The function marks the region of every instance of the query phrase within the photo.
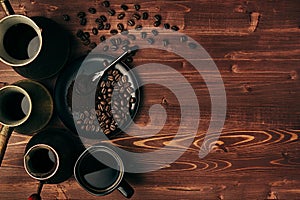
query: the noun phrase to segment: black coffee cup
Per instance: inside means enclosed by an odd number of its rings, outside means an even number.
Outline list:
[[[126,198],[130,198],[133,195],[134,191],[132,187],[123,179],[124,173],[124,166],[122,161],[119,155],[114,151],[112,149],[105,146],[96,145],[88,148],[81,154],[76,163],[74,169],[74,174],[77,181],[85,190],[94,195],[99,196],[103,196],[108,194],[112,192],[117,188]]]

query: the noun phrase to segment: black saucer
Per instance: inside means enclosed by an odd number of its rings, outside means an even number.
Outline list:
[[[29,64],[25,66],[19,67],[15,67],[13,68],[17,73],[26,78],[37,80],[45,79],[53,76],[59,72],[66,63],[68,59],[70,50],[70,41],[68,35],[57,23],[50,19],[43,17],[32,17],[31,19],[42,29],[42,33],[43,41],[41,52],[35,60]]]

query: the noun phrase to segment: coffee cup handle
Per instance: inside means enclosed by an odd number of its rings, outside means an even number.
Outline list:
[[[0,3],[4,11],[7,16],[15,14],[15,13],[9,1],[10,0],[0,0]]]
[[[131,198],[134,193],[134,189],[128,184],[128,182],[123,179],[120,184],[118,188],[119,192],[125,197],[127,198]]]
[[[13,127],[6,126],[2,126],[0,133],[0,167],[6,150],[9,139],[14,129]]]

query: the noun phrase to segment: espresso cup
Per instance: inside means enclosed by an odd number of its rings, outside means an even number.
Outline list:
[[[132,187],[123,179],[124,173],[124,166],[122,161],[119,155],[113,150],[105,146],[96,145],[88,148],[82,153],[76,162],[74,169],[74,175],[78,183],[88,192],[94,195],[99,196],[103,196],[108,194],[112,192],[117,188],[126,198],[130,198],[133,195],[134,191]]]
[[[3,125],[0,131],[0,167],[2,162],[8,142],[13,130],[20,133],[29,135],[34,133],[40,130],[46,126],[50,120],[53,112],[53,101],[51,96],[47,89],[42,85],[34,81],[28,80],[21,80],[11,85],[5,86],[0,89],[0,123]]]
[[[8,0],[0,0],[0,2],[7,16],[0,20],[0,61],[6,64],[14,67],[18,67],[27,65],[35,60],[39,54],[42,48],[42,31],[34,21],[28,17],[21,15],[14,14],[13,10]]]
[[[51,128],[52,129],[47,129],[38,133],[32,137],[26,146],[24,158],[24,167],[28,175],[33,178],[47,184],[55,184],[60,183],[66,180],[72,176],[75,163],[80,154],[85,150],[79,138],[74,135],[70,132],[61,129]]]

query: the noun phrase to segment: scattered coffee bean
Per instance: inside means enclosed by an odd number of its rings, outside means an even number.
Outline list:
[[[89,13],[94,14],[96,13],[96,9],[92,7],[91,6],[88,10]]]
[[[107,39],[106,38],[103,34],[100,38],[100,42],[103,42]]]
[[[107,1],[103,1],[102,4],[102,6],[107,7],[107,8],[110,7],[110,2],[106,0]]]
[[[92,31],[93,35],[97,35],[98,33],[98,29],[94,27],[93,29],[92,27]]]
[[[147,32],[141,32],[141,36],[143,40],[144,39],[147,37]]]
[[[123,35],[128,35],[129,33],[130,32],[126,29],[125,29],[120,33]]]
[[[90,45],[90,48],[93,49],[97,47],[97,44],[94,42],[93,41]]]
[[[170,24],[169,23],[165,23],[164,26],[165,29],[170,29]]]
[[[125,11],[129,10],[128,9],[128,6],[124,4],[123,4],[120,6],[122,10],[123,9]]]
[[[90,40],[88,39],[89,40],[86,40],[82,43],[86,46],[90,44]]]
[[[117,12],[113,9],[108,9],[107,11],[110,16],[114,16],[116,13]]]
[[[88,39],[89,37],[90,39],[90,33],[88,32],[84,32],[84,37]]]
[[[109,30],[111,28],[111,24],[110,23],[106,23],[104,26],[104,30]]]
[[[163,45],[164,47],[168,46],[169,42],[169,40],[168,39],[164,39],[163,41]]]
[[[130,45],[130,41],[126,39],[122,41],[122,45],[125,46],[126,46]]]
[[[154,27],[157,27],[161,25],[161,21],[155,21],[153,24]]]
[[[103,22],[100,18],[96,18],[95,21],[97,24],[103,23]]]
[[[63,15],[63,20],[66,21],[70,21],[70,16],[66,14]]]
[[[87,19],[85,18],[81,18],[80,21],[80,25],[85,26],[87,23]]]
[[[131,40],[133,41],[136,40],[136,36],[132,34],[129,34],[127,37]]]
[[[122,39],[121,38],[117,38],[116,41],[116,45],[121,45],[122,43]]]
[[[101,15],[100,18],[102,21],[103,22],[107,22],[107,17],[105,15]]]
[[[103,23],[102,23],[98,25],[98,30],[103,30],[105,27]]]
[[[132,19],[130,20],[128,20],[127,23],[129,26],[134,26],[135,25],[135,21]]]
[[[134,7],[135,10],[138,11],[140,10],[141,6],[139,4],[135,4]]]
[[[151,31],[154,36],[156,36],[160,33],[155,29],[154,29]]]
[[[141,15],[137,13],[134,13],[132,17],[136,19],[136,20],[140,20],[141,19]]]
[[[116,40],[117,39],[113,38],[111,39],[110,40],[110,41],[112,45],[116,45]]]
[[[162,19],[161,15],[157,14],[154,16],[154,19],[157,21],[161,21]]]
[[[181,36],[180,38],[180,42],[183,43],[188,41],[188,40],[187,36]]]
[[[121,20],[124,19],[125,15],[125,14],[126,13],[122,12],[118,15],[117,19]]]
[[[154,44],[155,40],[152,38],[148,38],[147,41],[150,45]]]
[[[194,43],[190,42],[188,45],[190,49],[196,49],[197,47],[198,46]]]
[[[118,23],[117,26],[118,29],[122,32],[124,29],[124,25],[122,23]]]
[[[81,11],[82,12],[78,12],[77,17],[82,18],[84,18],[86,16],[85,12]]]
[[[149,16],[148,12],[143,12],[142,14],[142,18],[143,20],[147,20],[149,17]]]
[[[179,29],[179,27],[175,25],[170,28],[174,31],[178,31]]]
[[[139,30],[138,31],[142,30],[143,26],[139,24],[140,25],[136,25],[135,30]]]
[[[107,45],[103,47],[103,51],[105,52],[109,50],[109,45],[108,47]]]
[[[118,50],[118,46],[117,45],[113,45],[109,48],[113,51],[117,51]]]
[[[113,29],[109,32],[113,35],[114,35],[118,34],[118,30],[114,29]]]
[[[84,33],[83,30],[79,29],[76,34],[76,36],[80,38],[81,37],[82,37]]]

